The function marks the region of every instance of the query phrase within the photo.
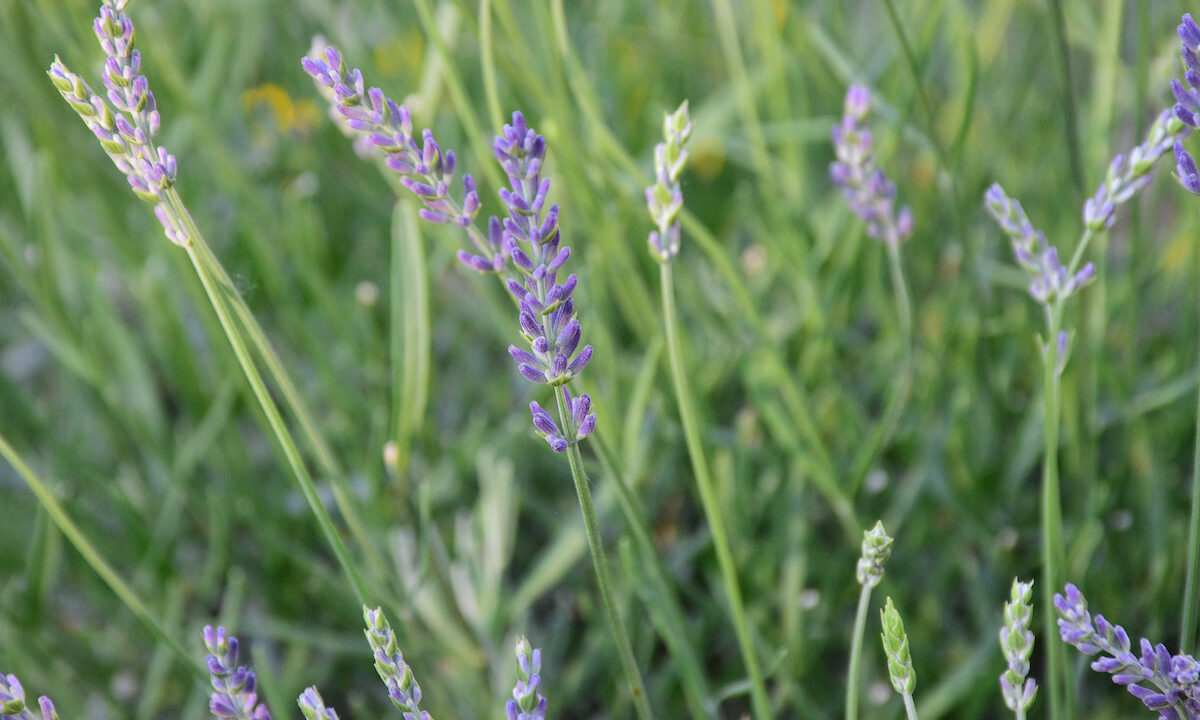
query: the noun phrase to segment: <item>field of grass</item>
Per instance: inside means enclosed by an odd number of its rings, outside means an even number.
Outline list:
[[[549,718],[631,717],[634,710],[599,594],[569,465],[531,431],[528,403],[554,401],[519,375],[505,348],[522,342],[512,302],[500,284],[459,264],[462,231],[417,220],[418,202],[380,165],[358,157],[299,62],[319,34],[434,134],[478,180],[483,217],[503,213],[491,138],[517,109],[544,135],[560,225],[580,281],[575,305],[595,358],[574,384],[593,397],[598,432],[581,444],[619,608],[656,717],[742,717],[753,703],[713,530],[701,501],[671,372],[645,198],[665,114],[689,99],[692,122],[681,251],[672,263],[685,378],[773,715],[782,718],[842,718],[862,533],[880,518],[896,542],[868,616],[860,686],[863,717],[902,717],[879,643],[878,609],[889,595],[905,619],[921,720],[1004,717],[998,632],[1013,577],[1042,582],[1043,317],[982,197],[993,181],[1022,202],[1032,222],[1069,255],[1111,157],[1140,143],[1181,73],[1176,25],[1193,4],[1171,0],[346,0],[132,0],[126,8],[163,121],[158,140],[178,157],[178,192],[274,349],[313,421],[307,426],[271,372],[266,381],[373,605],[383,605],[436,719],[501,717],[515,677],[512,646],[519,634],[541,649]],[[19,675],[30,696],[51,694],[64,720],[204,718],[209,706],[201,627],[221,623],[240,636],[274,717],[298,717],[293,698],[311,684],[349,720],[391,713],[362,635],[362,604],[313,512],[193,268],[45,75],[56,54],[97,89],[104,56],[90,27],[100,0],[0,0],[0,437],[10,446],[0,467],[0,671]],[[1174,182],[1169,152],[1154,179],[1086,249],[1098,278],[1067,305],[1072,352],[1062,377],[1060,463],[1064,556],[1057,578],[1077,584],[1097,611],[1174,651],[1196,652],[1197,637],[1181,638],[1200,365],[1200,201]],[[916,220],[899,256],[912,311],[911,392],[904,393],[907,338],[885,245],[869,237],[830,179],[831,134],[850,83],[872,89],[875,153]],[[1066,674],[1077,718],[1128,717],[1149,711],[1068,647]],[[1035,584],[1033,677],[1045,684],[1044,594]],[[1029,716],[1050,717],[1044,689]]]

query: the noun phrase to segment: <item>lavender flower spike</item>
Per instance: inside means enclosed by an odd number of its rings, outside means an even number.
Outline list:
[[[210,711],[219,720],[271,720],[271,716],[265,705],[258,704],[255,690],[256,678],[253,672],[244,666],[237,666],[239,645],[237,638],[227,634],[225,627],[206,626],[203,631],[204,642],[209,652],[206,661],[210,674],[213,691],[210,702]]]
[[[999,184],[993,184],[985,194],[985,205],[992,216],[1012,241],[1014,255],[1018,263],[1030,276],[1029,292],[1036,301],[1046,306],[1066,299],[1094,279],[1094,267],[1090,262],[1073,275],[1068,277],[1068,270],[1059,259],[1058,250],[1047,242],[1043,234],[1032,226],[1019,202],[1009,198]]]
[[[869,236],[896,246],[913,232],[913,220],[910,208],[906,205],[895,211],[896,187],[875,164],[871,132],[863,124],[870,109],[870,93],[864,86],[852,85],[846,93],[842,121],[832,128],[832,137],[837,159],[829,168],[834,183],[840,187],[851,208],[866,224]]]
[[[862,552],[856,568],[856,578],[860,585],[872,588],[878,585],[883,575],[883,566],[890,555],[893,542],[893,538],[887,535],[886,531],[881,521],[877,521],[873,528],[863,533]]]
[[[683,202],[679,179],[688,157],[683,147],[691,135],[692,127],[688,111],[688,103],[686,99],[674,113],[667,115],[664,120],[664,142],[656,145],[655,152],[656,183],[646,189],[645,194],[650,215],[657,228],[649,234],[649,243],[653,255],[661,262],[668,262],[678,253],[681,233],[678,218]]]
[[[459,258],[465,264],[482,272],[501,272],[506,265],[506,255],[501,245],[498,226],[485,236],[474,228],[473,223],[481,205],[471,175],[463,175],[463,200],[458,201],[449,193],[456,166],[456,156],[452,150],[443,150],[428,129],[423,130],[418,143],[407,106],[397,104],[376,87],[367,89],[360,70],[347,68],[342,54],[335,47],[325,46],[319,57],[304,57],[301,64],[329,101],[336,116],[340,117],[348,134],[358,139],[363,146],[374,150],[390,169],[399,174],[401,184],[425,204],[419,213],[425,221],[457,225],[467,230],[479,254],[459,250]]]
[[[24,689],[15,675],[6,675],[0,671],[0,719],[5,720],[35,720],[36,716],[31,713],[25,697]],[[53,704],[47,696],[41,696],[39,700],[39,704],[41,720],[58,720],[58,716]]]
[[[1036,695],[1037,684],[1033,678],[1027,678],[1035,638],[1030,628],[1032,617],[1032,581],[1023,583],[1014,578],[1010,600],[1004,607],[1005,624],[999,631],[1000,645],[1007,663],[1007,669],[1000,675],[1000,683],[1006,706],[1015,713],[1018,719],[1024,718]]]
[[[1174,117],[1191,128],[1200,127],[1200,28],[1190,14],[1184,14],[1177,31],[1181,40],[1181,55],[1185,71],[1186,87],[1177,80],[1172,80],[1171,88],[1177,102],[1173,107]],[[1200,174],[1196,170],[1196,164],[1191,154],[1183,147],[1180,136],[1173,145],[1178,180],[1189,192],[1200,195]]]
[[[1129,635],[1122,627],[1111,624],[1102,616],[1089,614],[1086,601],[1076,586],[1067,583],[1064,595],[1055,594],[1054,603],[1059,616],[1058,623],[1062,640],[1087,655],[1103,654],[1091,664],[1092,670],[1113,675],[1113,682],[1124,686],[1148,708],[1158,712],[1162,720],[1187,720],[1200,716],[1200,665],[1192,656],[1184,654],[1171,655],[1163,644],[1154,645],[1144,638],[1139,642],[1140,655],[1132,651]]]
[[[155,211],[169,239],[180,246],[190,242],[180,223],[174,220],[165,201],[164,192],[175,184],[178,172],[176,158],[152,141],[161,124],[154,95],[145,76],[140,74],[141,54],[133,47],[134,29],[132,20],[123,13],[129,0],[104,0],[99,15],[94,22],[94,31],[106,56],[102,78],[107,92],[102,96],[93,91],[80,76],[70,71],[57,55],[48,71],[51,81],[96,137],[117,168],[125,175],[134,193],[143,199],[156,204]]]
[[[1165,109],[1157,117],[1143,143],[1131,150],[1127,156],[1119,155],[1112,161],[1105,179],[1093,197],[1085,202],[1083,217],[1087,228],[1092,231],[1108,229],[1115,221],[1114,211],[1116,206],[1125,202],[1151,182],[1151,173],[1159,158],[1189,134],[1190,128],[1175,114]]]
[[[395,635],[380,608],[370,609],[364,606],[364,617],[366,624],[365,634],[372,651],[376,670],[388,689],[389,696],[396,707],[402,711],[405,720],[431,720],[428,712],[420,710],[421,690],[410,668],[404,660],[397,643]]]
[[[506,702],[506,720],[545,720],[547,702],[540,692],[540,682],[541,650],[532,647],[524,636],[518,638],[516,645],[516,654],[518,666],[518,679],[513,691],[513,698]]]
[[[909,648],[909,643],[902,619],[894,605],[892,600],[889,596],[885,602],[885,607],[881,609],[882,638],[891,682],[897,692],[910,697],[915,688],[915,672],[913,668]]]

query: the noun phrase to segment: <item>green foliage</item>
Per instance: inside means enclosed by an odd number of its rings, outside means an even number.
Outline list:
[[[609,1],[416,0],[412,3],[257,0],[132,0],[143,64],[163,116],[162,140],[180,160],[179,192],[289,369],[341,466],[379,564],[347,537],[423,686],[423,707],[439,718],[498,717],[512,686],[512,640],[526,634],[546,657],[543,685],[555,717],[630,716],[617,658],[596,592],[569,470],[530,430],[526,405],[535,397],[504,351],[518,337],[511,302],[491,279],[467,272],[453,259],[462,237],[451,227],[411,227],[380,172],[355,156],[298,64],[319,32],[390,94],[403,99],[480,180],[485,214],[499,211],[489,137],[514,108],[546,135],[564,236],[585,279],[578,307],[597,354],[582,380],[595,402],[603,441],[584,448],[634,650],[659,717],[749,710],[745,674],[670,385],[644,199],[664,113],[689,98],[694,129],[684,176],[683,248],[672,265],[689,381],[768,689],[781,717],[836,718],[842,706],[861,532],[880,517],[897,538],[882,589],[904,608],[913,664],[921,669],[920,718],[1000,716],[998,627],[1009,578],[1037,573],[1041,405],[1036,316],[1006,242],[982,210],[983,189],[998,180],[1055,243],[1068,248],[1111,156],[1133,146],[1161,107],[1178,66],[1175,30],[1183,2],[1066,0],[1083,185],[1074,184],[1054,21],[1047,2],[918,0],[896,4],[896,23],[880,0]],[[56,52],[80,74],[96,75],[95,0],[0,1],[0,46],[6,48],[0,120],[0,428],[95,547],[176,642],[200,657],[200,626],[220,621],[242,638],[276,717],[294,714],[292,698],[316,683],[348,719],[388,711],[362,640],[358,604],[304,501],[191,268],[44,75]],[[1062,388],[1065,576],[1150,637],[1175,637],[1183,579],[1197,360],[1197,215],[1162,164],[1157,181],[1089,252],[1100,274],[1066,318],[1077,334]],[[0,669],[19,673],[30,695],[51,691],[63,717],[204,717],[206,686],[69,545],[21,478],[6,463],[0,473]],[[900,248],[913,308],[914,383],[896,429],[881,453],[861,465],[857,452],[880,418],[905,348],[884,248],[866,237],[828,182],[829,134],[850,81],[873,88],[878,159],[916,215],[915,235]],[[1095,681],[1078,690],[1080,717],[1139,713],[1125,694]],[[883,655],[865,652],[861,688],[888,683]],[[622,513],[614,471],[632,488],[635,505]],[[331,485],[307,456],[332,513]],[[627,526],[628,513],[642,517],[648,543]]]

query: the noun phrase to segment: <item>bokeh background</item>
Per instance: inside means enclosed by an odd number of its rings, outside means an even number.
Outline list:
[[[380,169],[354,155],[298,63],[320,33],[435,133],[481,181],[486,214],[500,211],[490,137],[514,108],[545,134],[564,236],[575,252],[581,322],[597,354],[583,381],[597,402],[601,431],[634,488],[721,718],[747,710],[743,672],[669,385],[644,199],[663,113],[690,98],[695,128],[683,191],[692,214],[675,274],[692,378],[748,604],[780,717],[840,717],[861,531],[881,517],[897,543],[881,587],[906,617],[922,719],[1003,717],[996,636],[1011,579],[1038,573],[1037,489],[1041,442],[1039,318],[1004,237],[982,210],[983,190],[998,180],[1054,243],[1073,246],[1084,200],[1170,101],[1167,80],[1180,73],[1175,25],[1190,3],[1159,0],[712,0],[415,0],[411,1],[133,0],[127,8],[163,118],[162,142],[180,159],[179,191],[282,356],[345,468],[373,550],[355,554],[389,593],[386,605],[435,718],[500,717],[513,680],[512,641],[521,632],[544,650],[544,690],[555,718],[628,716],[566,466],[531,431],[526,404],[539,396],[515,371],[504,349],[519,337],[509,301],[492,280],[465,271],[452,255],[464,239],[450,227],[411,227]],[[276,718],[297,713],[291,699],[312,683],[348,718],[391,712],[362,640],[360,609],[299,495],[190,267],[44,75],[55,54],[98,86],[101,54],[91,30],[95,0],[0,0],[0,431],[49,483],[86,536],[198,659],[202,625],[220,621],[242,636]],[[1197,377],[1200,204],[1176,185],[1164,160],[1153,183],[1089,251],[1101,274],[1068,314],[1076,343],[1064,381],[1063,482],[1069,576],[1099,610],[1131,631],[1177,647]],[[199,718],[208,714],[205,681],[142,624],[61,536],[17,473],[0,467],[0,669],[19,674],[30,694],[51,693],[64,718]],[[866,235],[828,180],[829,134],[849,82],[872,87],[877,155],[917,219],[902,253],[915,316],[916,380],[896,432],[879,454],[860,453],[894,383],[902,346],[884,249]],[[639,560],[600,464],[592,472],[622,606],[654,705],[663,718],[689,715],[680,671],[658,635],[664,600]],[[1082,714],[1099,719],[1146,712],[1072,653]],[[865,713],[897,718],[871,619],[865,655]],[[812,477],[813,439],[799,430],[784,385],[799,388],[838,475],[831,485]]]

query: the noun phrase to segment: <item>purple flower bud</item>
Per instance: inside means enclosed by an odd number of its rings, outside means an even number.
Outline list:
[[[567,370],[572,376],[576,375],[583,370],[590,361],[593,354],[593,349],[591,345],[586,345],[579,353],[575,360],[571,362]]]

